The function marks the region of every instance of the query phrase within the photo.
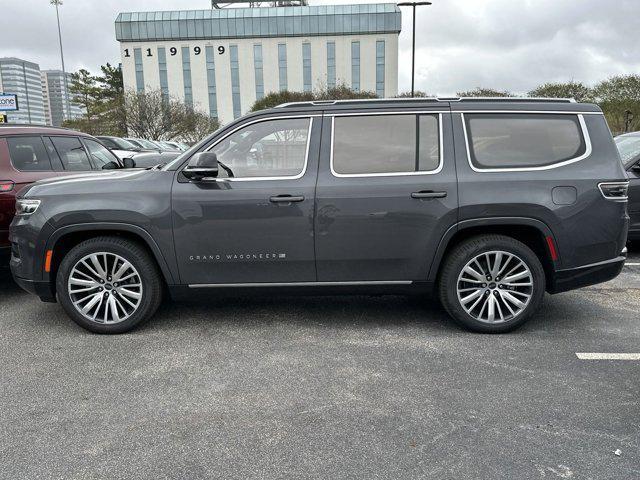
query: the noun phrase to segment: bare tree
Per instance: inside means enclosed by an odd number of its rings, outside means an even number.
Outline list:
[[[173,115],[172,132],[175,138],[177,138],[188,143],[193,143],[197,142],[219,128],[220,124],[218,120],[206,114],[196,110],[191,106],[183,104],[178,104],[172,113]]]
[[[126,123],[128,135],[155,140],[167,140],[176,137],[176,118],[181,112],[182,108],[179,101],[165,98],[160,90],[153,90],[141,92],[130,91],[125,93]]]

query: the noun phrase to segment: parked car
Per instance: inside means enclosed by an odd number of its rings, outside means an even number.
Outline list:
[[[166,151],[183,151],[183,150],[177,143],[169,141],[158,141],[154,142],[157,143],[163,147]]]
[[[296,103],[250,114],[220,129],[165,167],[95,176],[81,181],[50,180],[31,186],[21,194],[11,230],[13,275],[21,287],[47,301],[58,299],[70,317],[84,328],[101,333],[121,333],[152,317],[166,290],[174,296],[231,290],[279,292],[289,289],[313,292],[435,293],[453,319],[473,331],[505,332],[520,326],[538,310],[545,292],[556,293],[606,281],[618,275],[625,262],[628,221],[626,197],[628,182],[604,116],[598,106],[558,100],[478,99],[387,99]]]
[[[628,211],[630,218],[630,224],[628,238],[629,241],[640,241],[640,132],[635,132],[617,136],[615,139],[624,167],[627,172],[630,183],[629,186],[629,194]]]
[[[111,136],[96,136],[104,146],[108,148],[112,152],[121,159],[130,158],[135,154],[145,150],[122,138]]]
[[[0,129],[0,262],[4,265],[8,264],[10,245],[8,238],[9,225],[15,213],[15,196],[25,186],[42,179],[67,175],[81,171],[124,168],[120,160],[94,138],[85,134],[66,129],[41,126],[15,125],[2,125]]]
[[[156,142],[149,140],[138,138],[128,138],[127,136],[126,140],[135,145],[139,145],[142,150],[162,152],[167,149]]]
[[[177,157],[182,154],[182,152],[174,151],[165,151],[161,152],[143,152],[135,154],[131,158],[136,168],[147,168],[166,164],[172,161]]]

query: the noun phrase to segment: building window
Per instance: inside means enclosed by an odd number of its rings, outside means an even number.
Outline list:
[[[142,58],[142,52],[140,48],[135,48],[134,51],[135,73],[136,75],[136,88],[137,92],[144,92],[144,78]]]
[[[215,58],[213,46],[206,46],[205,49],[206,62],[207,78],[208,91],[209,111],[210,118],[218,118],[217,105],[216,79],[215,70]]]
[[[335,42],[327,42],[327,88],[331,89],[336,87],[336,65],[335,46]]]
[[[164,47],[160,47],[158,50],[159,77],[160,83],[160,87],[163,101],[168,102],[169,98],[168,83],[167,70],[166,55],[166,51]]]
[[[385,40],[380,40],[376,42],[376,90],[377,96],[383,98],[385,95]]]
[[[264,96],[264,89],[263,68],[262,45],[254,45],[254,66],[255,76],[256,96],[256,100],[261,100]]]
[[[190,47],[181,47],[182,55],[183,78],[184,86],[184,100],[186,105],[193,108],[193,101],[192,82],[191,78],[190,55]]]
[[[303,91],[308,92],[312,90],[312,77],[311,54],[311,43],[302,43],[303,63]]]
[[[280,91],[288,90],[287,69],[287,51],[286,44],[278,44],[278,56],[279,78],[279,85]]]
[[[239,70],[238,49],[238,45],[230,45],[229,47],[231,75],[232,93],[232,101],[234,118],[239,118],[241,115],[241,108],[240,85]]]
[[[360,92],[360,41],[354,41],[351,45],[352,67],[352,90],[356,92]]]

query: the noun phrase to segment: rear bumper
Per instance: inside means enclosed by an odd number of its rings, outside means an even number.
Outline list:
[[[572,269],[556,271],[548,289],[549,293],[559,293],[608,281],[618,276],[623,269],[626,259],[626,248],[619,257],[601,262]]]
[[[631,241],[639,241],[640,239],[640,228],[634,228],[629,230],[628,235],[628,240]]]
[[[4,267],[9,266],[9,263],[11,255],[11,247],[9,246],[0,246],[0,267]]]
[[[51,302],[56,303],[56,298],[52,286],[49,282],[28,280],[28,279],[21,278],[14,275],[14,280],[21,288],[29,293],[37,295],[42,301],[47,302]]]

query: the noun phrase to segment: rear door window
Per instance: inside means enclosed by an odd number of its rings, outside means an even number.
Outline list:
[[[578,116],[573,114],[521,114],[484,113],[480,114],[465,114],[470,159],[474,166],[481,169],[504,168],[536,168],[548,166],[578,158],[586,153],[586,143]]]
[[[80,140],[76,137],[50,137],[61,160],[65,170],[70,171],[84,171],[93,170],[86,152]]]
[[[370,115],[336,116],[334,121],[332,169],[336,175],[377,175],[410,174],[437,170],[440,164],[439,124],[438,115],[400,114],[398,115]]]
[[[7,140],[11,161],[14,168],[20,171],[52,171],[52,166],[41,136],[20,136],[22,137],[9,137]]]

